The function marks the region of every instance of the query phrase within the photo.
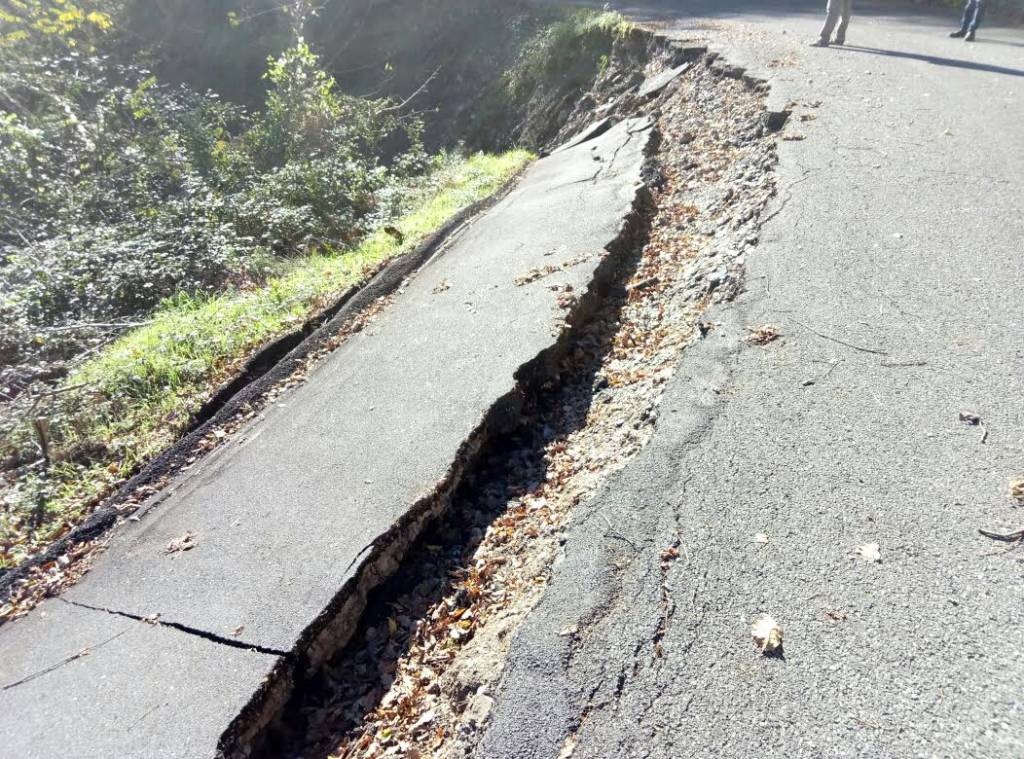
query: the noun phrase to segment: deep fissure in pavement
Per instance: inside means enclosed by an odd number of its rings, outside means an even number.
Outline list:
[[[45,550],[14,568],[0,569],[0,598],[17,606],[19,617],[43,598],[75,583],[86,571],[94,554],[105,547],[109,531],[167,485],[168,480],[227,439],[213,437],[216,430],[236,426],[239,418],[247,418],[298,368],[322,356],[322,347],[348,321],[355,320],[373,302],[394,289],[462,225],[501,198],[502,191],[465,209],[415,249],[395,260],[334,300],[330,306],[293,332],[282,335],[251,356],[237,376],[219,389],[194,415],[178,440],[143,466],[91,513],[85,521],[59,538]],[[560,79],[550,87],[539,88],[523,107],[520,125],[513,131],[541,153],[575,134],[590,122],[595,99],[612,104],[624,116],[633,105],[629,93],[643,77],[643,67],[666,59],[669,63],[700,55],[705,48],[679,48],[636,27],[615,40],[609,57],[598,71]],[[56,561],[72,565],[57,587],[44,569]]]
[[[495,401],[475,431],[463,442],[448,471],[431,492],[409,506],[394,526],[372,544],[355,576],[340,588],[327,608],[307,627],[295,649],[294,663],[287,674],[278,674],[271,686],[258,693],[220,739],[219,750],[227,756],[247,755],[267,741],[270,721],[281,714],[281,700],[293,689],[287,680],[298,684],[298,690],[304,690],[304,682],[350,641],[362,616],[368,594],[399,569],[413,544],[432,523],[449,510],[451,498],[469,472],[476,471],[486,449],[520,423],[525,405],[558,376],[559,367],[580,331],[585,330],[608,297],[609,289],[622,281],[624,267],[629,265],[634,251],[644,243],[651,214],[650,190],[643,183],[633,188],[632,208],[621,222],[617,236],[607,244],[584,293],[562,293],[568,297],[560,302],[567,312],[561,324],[557,325],[552,344],[515,370],[513,390]],[[656,147],[656,131],[647,130],[645,155]]]
[[[471,558],[487,529],[506,511],[508,503],[533,491],[543,482],[548,447],[585,424],[597,373],[617,331],[617,316],[630,294],[622,284],[633,275],[645,237],[637,241],[598,311],[569,345],[569,356],[561,363],[555,376],[545,382],[536,396],[528,398],[515,428],[496,437],[481,454],[482,462],[468,472],[452,497],[452,505],[439,522],[431,526],[413,546],[397,572],[370,595],[367,609],[352,642],[300,691],[281,718],[264,756],[308,756],[310,734],[328,725],[333,735],[348,732],[358,723],[349,717],[316,725],[318,717],[340,705],[359,702],[375,705],[376,686],[359,693],[369,667],[392,667],[397,659],[408,652],[408,645],[391,645],[373,634],[382,624],[387,628],[394,604],[412,588],[418,591],[398,624],[407,629],[425,618],[428,612],[453,591],[468,604],[472,591],[467,590],[466,581],[472,582]],[[543,423],[559,405],[567,410],[554,428]],[[354,685],[357,692],[347,693],[340,702],[335,693],[338,686]],[[331,747],[325,746],[313,755],[327,755]]]
[[[656,420],[659,393],[685,344],[715,329],[699,319],[709,302],[730,299],[742,285],[743,250],[755,244],[759,213],[773,193],[774,150],[758,87],[700,65],[680,88],[655,104],[666,144],[646,175],[654,186],[653,233],[632,248],[596,312],[574,332],[566,356],[549,379],[526,399],[514,428],[489,439],[478,463],[468,467],[447,511],[411,546],[393,575],[369,595],[367,607],[350,642],[298,687],[260,748],[263,756],[373,755],[387,747],[453,757],[471,749],[491,704],[486,690],[498,679],[511,633],[539,597],[552,562],[557,560],[561,532],[574,506],[594,493],[610,472],[620,467],[645,444]],[[581,440],[599,450],[590,457],[577,455]],[[608,523],[607,538],[628,540]],[[633,549],[661,550],[646,544]],[[698,115],[688,120],[687,107]]]

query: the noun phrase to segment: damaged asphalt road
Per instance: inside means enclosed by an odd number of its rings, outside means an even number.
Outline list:
[[[1024,472],[1024,362],[1021,320],[1024,147],[1019,33],[989,28],[991,43],[968,47],[944,37],[943,20],[902,11],[860,11],[843,49],[809,50],[822,11],[815,2],[693,5],[667,0],[629,7],[676,39],[725,51],[728,61],[771,81],[770,100],[792,111],[778,144],[777,195],[759,231],[742,227],[759,214],[764,164],[681,165],[669,184],[705,180],[711,196],[679,216],[680,236],[699,236],[702,251],[678,289],[718,303],[704,314],[656,409],[643,406],[643,450],[589,500],[580,498],[563,533],[547,535],[555,567],[530,578],[541,600],[508,635],[497,686],[486,681],[473,695],[481,716],[475,732],[442,748],[484,757],[866,756],[1016,758],[1024,752],[1022,549],[986,539],[978,529],[1011,534],[1022,521],[1006,483]],[[187,474],[125,529],[81,584],[0,632],[0,746],[16,756],[197,756],[243,753],[252,737],[289,698],[289,689],[344,644],[359,614],[365,590],[391,571],[425,518],[439,510],[479,446],[518,410],[515,378],[541,380],[574,301],[606,273],[600,257],[645,192],[639,185],[649,130],[629,121],[537,163],[511,193],[432,260],[372,320],[265,414]],[[750,624],[764,613],[780,621],[786,640],[776,656],[762,657],[750,639]],[[736,197],[718,181],[756,189],[757,203],[741,219],[706,214]],[[724,153],[741,146],[739,136],[711,127]],[[710,139],[679,122],[676,142]],[[714,90],[697,86],[690,97],[712,102]],[[746,116],[742,99],[715,106]],[[983,422],[985,439],[961,415]],[[656,222],[652,240],[672,239]]]
[[[486,757],[1001,757],[1024,755],[1024,552],[978,534],[1020,530],[1022,515],[1006,484],[1024,468],[1024,330],[1021,319],[1024,149],[1024,72],[1020,65],[1021,32],[989,27],[984,45],[966,46],[945,36],[954,20],[870,7],[854,18],[845,49],[810,50],[822,17],[818,4],[706,5],[663,2],[630,4],[629,11],[665,21],[664,33],[726,49],[731,60],[770,74],[774,98],[789,102],[793,113],[780,143],[779,197],[748,264],[746,293],[707,315],[718,326],[685,357],[662,402],[657,431],[644,453],[577,514],[544,598],[516,636],[477,756]],[[751,642],[750,625],[761,613],[771,614],[786,631],[782,655],[763,658]],[[745,339],[750,329],[774,324],[783,337],[761,346]],[[964,411],[981,416],[989,436],[959,419]],[[865,561],[857,549],[877,542],[881,561]],[[607,537],[609,524],[630,542]]]
[[[295,668],[314,667],[350,634],[366,591],[388,572],[429,515],[437,512],[480,445],[513,417],[528,383],[543,380],[571,322],[626,246],[646,191],[640,179],[650,126],[634,120],[621,123],[590,141],[535,163],[510,193],[460,233],[401,289],[390,305],[311,372],[306,384],[280,397],[274,407],[185,474],[119,534],[81,583],[0,631],[0,742],[5,753],[22,757],[203,756],[240,751],[286,697]],[[231,637],[260,649],[252,652],[222,643]]]

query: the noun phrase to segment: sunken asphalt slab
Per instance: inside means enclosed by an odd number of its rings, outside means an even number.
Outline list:
[[[975,46],[945,37],[958,20],[900,8],[858,7],[845,48],[807,49],[822,21],[819,4],[726,2],[704,7],[671,2],[622,4],[638,16],[667,19],[666,35],[706,40],[735,62],[771,75],[774,99],[796,101],[787,131],[807,139],[780,143],[779,198],[749,266],[745,295],[709,315],[719,325],[687,354],[663,401],[653,442],[575,520],[548,590],[513,643],[479,757],[976,757],[1024,757],[1024,553],[978,535],[978,527],[1008,533],[1021,528],[1024,512],[1007,497],[1008,477],[1024,474],[1024,213],[1024,33],[983,26]],[[785,629],[784,657],[761,658],[750,641],[750,623],[761,613],[771,613]],[[744,342],[748,326],[777,324],[785,338],[764,348]],[[859,544],[879,543],[882,563],[866,563],[855,556]],[[989,434],[958,421],[962,410],[980,414]],[[679,558],[663,560],[662,552],[679,541]]]
[[[82,582],[28,617],[0,629],[3,688],[89,648],[91,653],[0,692],[0,747],[19,746],[18,757],[213,756],[222,734],[281,658],[231,646],[168,625],[287,654],[360,569],[370,546],[448,474],[462,445],[478,427],[496,401],[516,389],[515,371],[555,343],[565,315],[552,284],[569,284],[578,295],[587,289],[609,243],[616,239],[637,197],[649,128],[635,121],[619,124],[590,141],[537,162],[508,194],[420,270],[372,325],[349,340],[311,372],[308,380],[207,458],[177,478],[171,489],[140,513],[140,522],[126,525]],[[168,543],[190,531],[197,537],[192,550],[167,553]],[[535,281],[516,285],[516,278],[547,265],[565,268]],[[161,620],[156,627],[69,603]]]

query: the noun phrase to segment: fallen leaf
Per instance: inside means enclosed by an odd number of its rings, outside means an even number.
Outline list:
[[[195,547],[197,541],[197,537],[195,533],[189,531],[178,537],[172,540],[165,546],[164,551],[165,554],[188,551]]]
[[[1024,504],[1024,477],[1015,477],[1010,479],[1009,486],[1009,492],[1011,497]]]
[[[860,558],[869,563],[881,563],[880,545],[876,543],[867,543],[858,547],[857,551]]]
[[[754,643],[760,650],[761,654],[768,654],[781,648],[783,643],[783,631],[780,625],[769,615],[764,615],[753,623],[751,633]]]
[[[750,332],[749,341],[757,345],[766,345],[778,339],[782,334],[778,327],[772,324],[764,324],[756,328],[748,328]]]

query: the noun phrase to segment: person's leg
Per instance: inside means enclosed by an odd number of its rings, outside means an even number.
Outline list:
[[[826,18],[825,23],[821,31],[817,44],[827,46],[840,16],[841,6],[842,0],[828,0]]]
[[[842,0],[841,13],[841,20],[835,35],[835,42],[840,45],[845,44],[846,31],[852,16],[852,0]]]
[[[957,38],[964,37],[967,33],[970,22],[972,17],[974,0],[966,0],[962,14],[960,27],[957,31],[950,33],[949,37]]]
[[[975,38],[975,32],[982,19],[983,13],[983,0],[974,0],[974,10],[967,33],[966,38],[967,41],[973,41]]]

